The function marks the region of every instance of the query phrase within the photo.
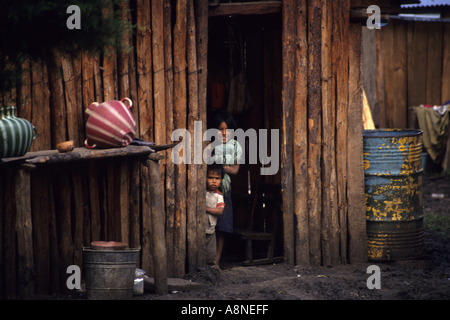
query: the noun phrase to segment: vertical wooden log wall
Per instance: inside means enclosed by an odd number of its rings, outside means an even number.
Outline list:
[[[361,262],[367,260],[362,152],[362,128],[361,24],[349,23],[350,1],[311,0],[307,1],[283,1],[283,124],[282,171],[285,259],[289,264],[334,266],[340,263]]]
[[[423,104],[440,105],[450,100],[449,52],[450,42],[450,29],[447,23],[414,21],[391,20],[388,25],[376,31],[376,75],[372,75],[376,78],[376,97],[379,107],[379,123],[375,124],[380,128],[417,128],[416,118],[411,108]],[[450,9],[442,14],[442,18],[448,18],[450,14]],[[371,89],[365,87],[366,91]]]
[[[349,0],[284,0],[282,4],[282,115],[282,140],[281,157],[285,258],[289,265],[334,265],[339,263],[360,262],[366,260],[364,198],[362,154],[361,24],[349,23]],[[73,59],[56,54],[50,63],[33,63],[22,86],[10,97],[19,107],[19,116],[29,119],[39,129],[39,137],[33,142],[32,151],[55,148],[56,142],[73,138],[78,146],[83,144],[85,126],[84,111],[91,102],[131,97],[133,101],[132,111],[138,122],[138,137],[161,144],[169,143],[173,129],[187,129],[191,134],[191,148],[193,144],[195,121],[202,121],[202,131],[206,130],[206,91],[208,27],[208,1],[156,0],[151,2],[138,0],[135,4],[135,17],[125,10],[120,17],[137,24],[136,38],[131,34],[124,34],[123,43],[135,47],[135,51],[110,52],[106,57],[90,56],[84,53]],[[129,242],[131,246],[141,245],[140,267],[153,274],[152,240],[152,204],[156,200],[149,197],[148,167],[138,160],[123,159],[90,161],[82,165],[69,164],[30,173],[31,210],[36,293],[55,293],[65,290],[66,265],[82,263],[81,248],[94,240],[112,240]],[[167,264],[167,277],[178,277],[204,263],[204,186],[205,165],[195,165],[192,151],[190,164],[173,165],[170,152],[166,152],[165,160],[160,162],[163,205],[165,209]],[[16,213],[16,198],[23,194],[5,186],[15,181],[16,175],[1,171],[0,210],[5,213],[0,220],[2,253],[0,260],[5,266],[0,277],[0,296],[8,298],[28,295],[29,287],[20,287],[12,279],[23,276],[17,251],[25,247],[16,238]],[[130,1],[124,0],[121,9],[130,8]],[[29,230],[22,234],[29,240]],[[104,15],[113,8],[105,8]],[[180,154],[185,161],[187,154]]]
[[[136,34],[128,33],[123,36],[123,46],[135,48],[130,51],[116,51],[109,47],[105,56],[93,56],[82,52],[73,58],[55,52],[52,60],[40,63],[24,63],[25,82],[10,94],[1,96],[2,103],[18,106],[18,116],[29,120],[38,128],[39,135],[32,145],[31,151],[54,149],[59,142],[72,139],[77,147],[83,146],[85,138],[85,124],[84,111],[90,103],[129,97],[133,102],[132,112],[137,121],[137,137],[160,144],[170,143],[173,129],[188,129],[193,141],[194,121],[202,121],[202,129],[206,131],[206,89],[208,29],[208,2],[204,0],[194,1],[180,0],[124,1],[120,5],[120,19],[128,20],[137,25]],[[152,209],[155,199],[151,199],[147,163],[139,159],[91,160],[87,162],[41,167],[29,173],[0,170],[0,252],[0,298],[29,297],[32,293],[47,294],[59,293],[66,290],[67,266],[74,264],[82,266],[82,248],[95,240],[109,240],[129,242],[130,247],[142,246],[139,266],[153,275]],[[204,204],[205,166],[197,164],[173,165],[170,150],[163,152],[165,159],[160,161],[161,183],[162,199],[158,204],[162,204],[166,223],[167,277],[182,276],[205,262],[204,251]],[[19,183],[30,180],[30,190],[9,188],[17,179]],[[31,203],[16,201],[25,197],[24,193],[31,193]],[[114,8],[106,6],[101,14],[106,15]],[[17,208],[27,216],[16,216]],[[14,279],[21,279],[21,285]],[[186,260],[189,268],[185,270]]]

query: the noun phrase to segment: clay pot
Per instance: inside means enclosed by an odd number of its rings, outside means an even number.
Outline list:
[[[0,158],[15,157],[20,157],[26,154],[29,150],[33,141],[37,138],[37,130],[28,120],[16,117],[16,106],[7,106],[5,107],[0,107]]]
[[[86,110],[85,113],[87,117],[86,130],[87,140],[86,138],[85,144],[87,148],[94,148],[97,146],[105,148],[123,147],[129,145],[135,136],[136,130],[136,123],[133,115],[129,110],[132,106],[132,101],[128,98],[124,98],[120,101],[114,100],[107,101],[100,104],[97,102],[92,103]],[[128,105],[123,104],[124,100]]]

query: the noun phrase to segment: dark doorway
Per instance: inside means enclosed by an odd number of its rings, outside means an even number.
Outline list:
[[[245,15],[229,17],[209,17],[208,54],[208,99],[207,108],[208,128],[216,114],[227,110],[228,95],[226,86],[230,79],[230,41],[229,28],[230,24],[237,25],[242,39],[244,64],[248,83],[249,92],[253,105],[248,111],[233,115],[239,128],[245,131],[252,128],[258,133],[260,129],[268,129],[270,145],[270,129],[278,129],[281,140],[282,80],[282,52],[281,13],[260,15]],[[255,180],[268,183],[280,183],[281,163],[276,175],[260,175],[261,163],[249,164],[248,143],[248,138],[245,146],[241,147],[246,149],[245,164],[241,164],[239,172],[232,180],[234,223],[234,228],[247,228],[246,213],[250,207],[249,203],[251,188]],[[245,247],[236,236],[231,236],[226,242],[221,260],[231,259],[242,260],[245,254]],[[282,220],[278,224],[278,234],[275,255],[283,255],[283,243]],[[232,64],[238,67],[233,70],[239,70],[241,64],[239,52],[234,47],[232,57]],[[254,250],[256,259],[259,250],[264,252],[268,245],[262,242],[260,246],[255,243]],[[221,97],[211,95],[217,94],[217,88],[211,89],[218,83],[224,91],[223,100],[219,103]],[[266,222],[262,216],[255,224],[259,228],[265,228]],[[271,149],[268,145],[269,155]]]

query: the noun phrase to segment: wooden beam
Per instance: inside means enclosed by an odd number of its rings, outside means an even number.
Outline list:
[[[266,1],[264,2],[249,2],[231,3],[209,4],[209,16],[219,16],[242,15],[253,15],[275,13],[281,13],[282,1]]]

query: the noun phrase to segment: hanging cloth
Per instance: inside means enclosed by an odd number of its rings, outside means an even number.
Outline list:
[[[228,98],[228,104],[227,109],[228,113],[235,115],[239,114],[248,110],[252,107],[253,103],[249,92],[245,68],[244,61],[244,50],[240,31],[239,24],[235,22],[231,22],[228,27],[229,37],[230,59],[229,63],[230,73],[230,80],[227,84]],[[239,52],[240,60],[241,64],[239,72],[236,72],[233,62],[233,50],[236,48]]]

